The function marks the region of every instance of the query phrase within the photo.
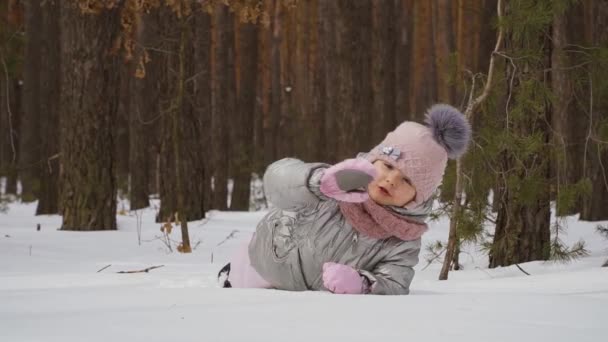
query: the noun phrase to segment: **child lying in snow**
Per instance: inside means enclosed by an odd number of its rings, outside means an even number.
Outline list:
[[[448,105],[434,105],[428,112],[424,126],[414,122],[404,122],[386,136],[380,145],[356,159],[349,159],[332,166],[316,163],[305,163],[296,159],[282,159],[270,165],[264,174],[264,185],[267,198],[275,207],[261,220],[253,237],[220,273],[229,275],[223,287],[271,288],[294,291],[324,290],[339,294],[408,294],[421,246],[421,236],[428,229],[424,221],[430,210],[434,193],[441,182],[448,158],[457,158],[465,152],[471,133],[470,126],[460,112]]]

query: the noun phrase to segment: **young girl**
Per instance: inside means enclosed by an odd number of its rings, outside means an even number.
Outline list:
[[[219,274],[228,276],[223,287],[271,288],[296,291],[323,290],[338,294],[384,294],[389,295],[408,294],[421,246],[421,236],[428,229],[424,221],[430,211],[434,193],[441,182],[448,158],[457,158],[465,152],[471,133],[470,127],[462,114],[451,106],[440,104],[429,108],[424,125],[413,122],[404,122],[386,136],[382,142],[368,153],[332,166],[318,163],[305,163],[296,159],[282,159],[270,165],[264,175],[264,185],[267,198],[275,207],[261,220],[252,239]]]

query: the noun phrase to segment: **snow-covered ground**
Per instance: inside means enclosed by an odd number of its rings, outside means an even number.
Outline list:
[[[195,250],[187,255],[169,251],[161,239],[160,224],[154,223],[154,208],[118,215],[118,232],[66,232],[57,230],[61,223],[60,216],[34,216],[35,204],[11,204],[9,213],[0,213],[0,341],[131,341],[426,341],[577,341],[604,341],[608,335],[608,268],[599,267],[608,254],[608,242],[595,233],[596,223],[578,222],[575,217],[568,218],[568,235],[563,238],[569,244],[584,238],[592,255],[568,264],[533,262],[520,265],[532,276],[527,276],[515,267],[492,269],[486,267],[487,257],[470,245],[461,256],[465,270],[450,273],[450,281],[436,281],[440,266],[437,262],[422,270],[426,264],[422,256],[410,296],[350,296],[316,292],[289,292],[270,290],[220,289],[215,277],[237,246],[250,237],[263,212],[247,213],[210,212],[209,220],[190,222],[190,234]],[[447,219],[431,223],[430,232],[424,236],[425,243],[447,239]],[[120,274],[115,272],[141,269],[164,265],[147,273]],[[138,238],[138,217],[141,218],[141,245]],[[178,228],[171,235],[174,240],[181,240]]]

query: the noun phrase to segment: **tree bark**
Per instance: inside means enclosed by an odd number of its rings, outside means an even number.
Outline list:
[[[606,208],[608,204],[608,151],[607,144],[608,138],[605,134],[597,140],[593,140],[586,134],[583,156],[584,176],[590,180],[593,185],[592,193],[583,199],[580,220],[597,221],[608,219],[608,212]],[[599,122],[608,122],[608,103],[605,95],[601,94],[602,84],[606,90],[606,70],[597,70],[598,66],[594,65],[588,75],[589,79],[578,97],[586,99],[587,106],[591,111],[590,116],[585,125],[585,132],[595,136],[599,135]],[[601,1],[586,0],[582,2],[585,32],[583,36],[587,45],[604,47],[608,45],[608,3]]]
[[[397,41],[399,37],[400,29],[396,21],[399,11],[394,10],[399,1],[390,1],[374,0],[372,3],[372,25],[373,25],[371,74],[373,103],[371,127],[371,144],[376,144],[383,140],[386,134],[396,128],[396,61]],[[369,145],[368,149],[374,147]]]
[[[143,48],[137,48],[127,77],[131,79],[130,85],[131,103],[132,109],[128,112],[129,122],[128,126],[129,132],[129,156],[128,160],[129,168],[129,197],[131,210],[138,210],[149,206],[149,193],[150,173],[152,169],[151,156],[148,145],[148,140],[149,129],[157,112],[158,104],[157,100],[159,95],[156,90],[155,84],[158,76],[158,69],[154,69],[158,62],[157,58],[146,63],[146,59],[150,57],[145,48],[151,46],[158,37],[156,30],[153,26],[149,27],[148,25],[154,25],[153,17],[143,14],[138,20],[140,26],[135,38],[142,44]],[[139,63],[143,63],[144,73],[143,78],[134,76]]]
[[[454,1],[443,0],[431,2],[432,10],[432,25],[434,52],[435,53],[434,66],[436,77],[437,101],[448,103],[454,103],[454,87],[449,81],[453,72],[450,68],[451,63],[450,59],[454,50],[453,24],[452,12],[453,14],[452,6]]]
[[[320,59],[322,63],[323,74],[321,76],[321,101],[324,105],[324,119],[323,123],[325,144],[322,146],[327,146],[325,153],[325,161],[331,163],[339,161],[338,151],[339,139],[339,128],[337,114],[339,101],[338,96],[338,46],[337,48],[338,37],[336,23],[336,19],[338,11],[338,2],[333,0],[319,0],[319,11],[320,23],[319,27],[321,44],[320,42]]]
[[[502,199],[498,202],[496,225],[493,243],[490,254],[490,268],[537,260],[547,260],[550,255],[550,167],[548,151],[543,149],[535,152],[530,156],[518,151],[505,149],[501,154],[500,159],[498,182]],[[507,63],[507,71],[503,82],[508,82],[506,88],[512,97],[510,108],[516,108],[523,113],[516,115],[512,112],[503,113],[504,130],[510,132],[515,142],[520,142],[526,137],[535,136],[543,146],[548,146],[549,138],[548,113],[549,109],[544,98],[533,96],[526,92],[526,88],[535,83],[548,87],[544,82],[543,73],[550,60],[550,52],[545,49],[548,45],[547,38],[539,31],[537,39],[518,40],[510,33],[505,35],[505,50],[508,55],[515,56],[529,49],[540,51],[539,57],[540,63],[528,61],[517,61],[517,70]],[[510,3],[506,3],[506,13],[517,10],[510,7]],[[522,97],[526,99],[526,105],[515,102]],[[538,104],[533,106],[528,103]]]
[[[405,120],[412,120],[411,109],[412,105],[410,97],[412,78],[411,66],[412,60],[412,38],[414,27],[414,20],[410,20],[413,16],[413,8],[415,0],[399,0],[395,5],[394,10],[396,14],[397,29],[396,33],[397,44],[395,54],[396,54],[395,63],[395,82],[396,86],[395,93],[395,105],[396,125]],[[391,127],[389,130],[395,129]]]
[[[411,74],[410,93],[409,95],[410,99],[409,120],[421,122],[428,107],[436,101],[436,76],[434,65],[434,59],[436,54],[433,50],[432,19],[432,9],[430,1],[414,1],[413,8],[413,31],[411,37],[412,41],[411,52],[412,55],[410,69]]]
[[[561,191],[567,191],[568,186],[572,186],[581,179],[580,157],[584,151],[579,147],[583,146],[576,140],[576,134],[584,130],[578,112],[575,107],[575,99],[572,79],[573,73],[569,68],[572,64],[564,49],[569,45],[567,34],[568,26],[567,13],[555,13],[553,22],[552,33],[551,80],[551,85],[554,95],[551,120],[553,136],[553,142],[556,148],[556,155],[554,159],[553,172],[556,179],[556,187],[558,198]],[[577,210],[574,202],[569,206],[564,205],[561,201],[557,201],[557,215],[560,216],[576,214]]]
[[[227,178],[229,171],[229,134],[227,124],[234,110],[234,104],[230,102],[234,100],[234,68],[234,33],[233,16],[225,5],[219,5],[214,9],[212,29],[212,115],[211,129],[213,149],[211,153],[213,172],[213,209],[223,210],[227,209]]]
[[[193,79],[193,91],[194,97],[192,100],[195,105],[195,118],[198,119],[200,130],[198,141],[201,147],[201,151],[199,157],[202,157],[202,162],[199,164],[198,175],[202,180],[200,186],[203,214],[211,208],[211,167],[210,163],[211,147],[210,130],[212,114],[211,103],[211,49],[211,15],[200,11],[194,12],[194,52],[195,56],[194,60],[195,76]]]
[[[257,59],[257,25],[250,23],[236,23],[237,30],[236,49],[237,107],[235,123],[231,128],[234,135],[232,147],[232,166],[234,179],[230,210],[249,211],[250,188],[252,169],[254,111],[255,107],[257,75],[256,71]]]
[[[61,73],[60,136],[61,170],[60,177],[61,209],[63,216],[62,230],[116,230],[116,179],[114,167],[115,155],[115,124],[119,84],[117,71],[119,61],[117,56],[111,52],[117,34],[120,29],[120,8],[116,7],[93,14],[83,14],[77,4],[70,2],[61,2]]]
[[[40,126],[41,110],[41,97],[40,76],[42,59],[41,48],[43,39],[42,15],[42,10],[40,2],[35,0],[30,0],[26,3],[25,18],[25,30],[27,35],[24,60],[25,67],[23,71],[23,87],[24,111],[19,130],[20,142],[19,176],[22,188],[21,197],[23,202],[32,202],[38,198],[40,187],[41,161],[42,157],[41,148],[41,130]]]
[[[197,220],[204,217],[204,195],[202,190],[204,186],[203,171],[204,153],[201,141],[201,115],[196,106],[195,96],[197,75],[195,68],[194,21],[193,14],[179,16],[166,8],[161,10],[161,33],[165,39],[159,50],[164,51],[160,57],[164,63],[161,73],[161,87],[159,91],[161,95],[160,114],[163,118],[161,154],[161,186],[160,190],[161,206],[157,220],[165,221],[179,211],[179,219],[183,222]]]
[[[55,214],[59,212],[59,190],[58,186],[59,172],[59,115],[61,76],[59,67],[61,63],[60,58],[60,25],[59,21],[60,15],[58,2],[45,2],[42,6],[41,22],[42,30],[34,34],[42,36],[40,48],[41,52],[39,81],[40,85],[40,123],[41,141],[41,152],[40,185],[36,215],[49,214]]]

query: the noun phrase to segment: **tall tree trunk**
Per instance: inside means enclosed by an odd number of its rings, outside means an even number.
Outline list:
[[[410,100],[410,96],[412,81],[411,82],[412,74],[410,70],[412,59],[412,44],[414,27],[413,12],[413,8],[415,0],[398,0],[394,8],[396,14],[397,38],[395,65],[395,82],[396,86],[395,93],[395,107],[396,123],[400,123],[405,120],[412,120],[411,109],[413,105]]]
[[[185,253],[191,253],[191,248],[186,213],[186,203],[185,170],[188,166],[192,166],[184,155],[184,150],[185,134],[188,129],[186,119],[192,112],[185,103],[187,95],[186,77],[187,67],[191,65],[188,60],[192,58],[191,49],[187,49],[186,45],[190,40],[189,27],[188,29],[186,19],[183,15],[178,17],[179,33],[179,48],[178,52],[176,90],[175,93],[173,111],[171,114],[172,118],[172,139],[175,173],[175,179],[177,186],[177,207],[176,214],[180,222],[182,241],[179,251]]]
[[[433,42],[434,46],[433,50],[435,54],[434,65],[436,80],[437,97],[436,100],[447,103],[453,103],[454,99],[454,86],[448,81],[451,77],[452,70],[450,70],[451,60],[451,56],[454,50],[454,44],[452,16],[453,12],[452,8],[454,1],[441,0],[439,1],[432,1],[432,22]]]
[[[568,34],[568,13],[555,13],[554,18],[552,32],[551,81],[554,97],[551,120],[553,136],[553,142],[557,148],[553,169],[553,173],[556,178],[557,202],[557,216],[570,215],[578,212],[574,201],[561,201],[560,192],[568,193],[568,188],[581,179],[581,169],[580,156],[585,152],[581,149],[582,145],[576,139],[576,135],[584,131],[584,120],[581,120],[575,104],[575,97],[572,79],[574,75],[570,67],[572,65],[566,51],[569,43]]]
[[[323,125],[325,129],[324,133],[325,141],[324,145],[328,147],[325,152],[325,161],[332,163],[339,161],[338,151],[339,141],[339,128],[337,115],[339,102],[338,95],[338,64],[337,60],[339,50],[337,45],[338,39],[337,26],[336,19],[338,15],[338,1],[330,0],[320,0],[319,6],[320,28],[319,28],[321,40],[320,49],[320,58],[323,64],[322,68],[323,72],[321,83],[321,100],[324,105],[324,120]]]
[[[210,130],[212,114],[211,103],[211,69],[210,65],[211,55],[211,15],[201,11],[194,12],[194,52],[195,56],[194,61],[194,74],[197,76],[193,78],[194,91],[193,89],[194,97],[192,101],[195,103],[195,116],[198,120],[200,127],[200,133],[198,137],[198,143],[201,147],[201,151],[200,155],[203,161],[200,165],[199,176],[202,180],[200,187],[203,211],[203,214],[211,208],[211,178],[210,155],[211,147]]]
[[[133,66],[126,77],[132,78],[130,85],[131,101],[131,109],[128,114],[129,118],[129,156],[128,160],[129,166],[129,197],[131,210],[141,209],[149,206],[149,195],[150,171],[152,167],[148,144],[148,130],[156,113],[158,94],[155,87],[156,78],[158,73],[153,67],[158,64],[157,60],[146,62],[149,56],[145,48],[151,45],[158,36],[154,27],[147,27],[154,22],[148,15],[138,18],[140,27],[137,33],[137,40],[141,42],[144,48],[137,48],[133,62]],[[143,74],[136,77],[135,74],[139,63],[143,63]]]
[[[165,43],[160,49],[169,52],[163,54],[164,67],[161,78],[165,84],[161,90],[162,98],[160,112],[163,117],[163,124],[161,159],[161,187],[160,191],[161,203],[158,220],[166,220],[179,211],[179,219],[183,222],[204,218],[203,177],[204,173],[202,169],[204,154],[200,138],[202,129],[199,111],[196,107],[195,97],[196,78],[203,75],[197,75],[195,69],[194,20],[192,14],[180,16],[166,8],[161,10],[162,32]],[[187,197],[184,191],[188,191]]]
[[[433,50],[432,19],[432,8],[431,1],[414,1],[413,8],[413,25],[411,53],[412,55],[410,69],[411,74],[410,91],[410,120],[421,122],[425,111],[430,105],[436,101],[436,80],[434,64],[435,52]]]
[[[24,81],[23,91],[24,101],[24,110],[20,128],[20,147],[19,176],[22,187],[21,197],[24,202],[30,202],[37,199],[40,188],[41,158],[41,131],[40,127],[41,107],[41,91],[40,82],[41,64],[43,57],[41,50],[43,37],[42,17],[41,3],[36,0],[30,0],[26,2],[25,19],[25,28],[27,36],[25,48],[25,56],[24,61],[26,66],[23,71]]]
[[[278,84],[273,84],[273,95],[280,94],[276,99],[275,108],[277,111],[276,117],[278,118],[277,127],[277,138],[279,143],[277,147],[279,159],[294,154],[296,142],[294,136],[296,133],[294,120],[298,120],[295,109],[294,89],[295,79],[295,43],[296,39],[295,32],[296,21],[294,11],[289,11],[282,3],[282,1],[277,1],[275,10],[276,16],[275,36],[273,37],[278,45],[277,50],[277,55],[273,56],[273,61],[277,60],[278,64],[273,65],[276,69],[273,81],[278,80]]]
[[[270,21],[269,25],[261,28],[259,38],[260,46],[258,70],[261,77],[258,83],[258,97],[261,99],[260,112],[261,121],[259,131],[259,143],[262,148],[261,158],[262,160],[260,171],[263,171],[265,167],[277,159],[277,145],[276,141],[277,135],[276,124],[279,119],[275,116],[279,113],[273,109],[275,105],[276,99],[280,94],[275,92],[275,88],[274,84],[277,67],[273,59],[278,50],[278,38],[275,40],[275,28],[277,24],[277,19],[275,14],[276,0],[264,0],[264,12],[269,13]]]
[[[250,188],[252,168],[253,140],[253,128],[257,77],[257,25],[249,23],[237,23],[236,46],[237,98],[237,107],[235,123],[231,128],[234,134],[232,149],[232,166],[234,179],[230,210],[249,211]]]
[[[511,146],[501,153],[498,180],[500,186],[501,200],[498,204],[494,239],[490,254],[490,267],[495,267],[536,260],[547,260],[550,255],[550,175],[549,152],[546,147],[550,141],[548,121],[549,117],[547,99],[541,92],[530,92],[530,88],[548,87],[544,77],[544,71],[550,60],[550,52],[545,48],[549,45],[542,28],[527,35],[537,35],[537,39],[520,39],[510,31],[505,36],[505,52],[511,56],[518,56],[532,50],[539,52],[537,58],[517,60],[515,69],[510,63],[506,64],[507,71],[503,82],[507,82],[506,88],[509,93],[504,95],[511,98],[511,102],[503,116],[504,128]],[[519,2],[517,3],[507,3],[505,13],[513,18],[517,11],[529,10]],[[538,149],[523,152],[517,147],[525,143],[528,149],[532,149],[535,144],[526,143],[533,136]],[[513,23],[513,25],[522,25],[522,23]]]
[[[371,112],[373,116],[371,123],[371,140],[372,144],[377,144],[384,139],[385,135],[396,127],[396,61],[397,41],[399,38],[400,28],[396,20],[399,11],[394,10],[399,1],[390,1],[374,0],[372,3],[372,14],[373,26],[371,75],[372,83],[373,108]]]
[[[608,77],[605,66],[593,64],[588,75],[589,79],[584,86],[579,98],[584,98],[587,105],[587,111],[591,110],[590,117],[585,124],[585,133],[591,132],[594,137],[599,136],[599,140],[589,140],[593,137],[586,137],[583,154],[584,176],[588,178],[594,186],[591,194],[583,199],[580,219],[592,221],[608,220],[608,214],[608,166],[608,149],[607,145],[608,137],[605,129],[602,134],[599,127],[603,123],[605,128],[608,120],[608,97],[601,91],[606,89],[606,84]],[[603,1],[586,0],[582,2],[585,33],[584,31],[585,46],[608,47],[608,3]]]
[[[372,21],[371,14],[371,2],[367,0],[358,2],[344,1],[338,1],[339,6],[336,21],[337,40],[336,45],[337,83],[332,86],[337,87],[336,109],[335,114],[338,124],[338,128],[335,134],[339,135],[337,150],[338,159],[352,158],[359,151],[367,151],[370,147],[369,136],[370,118],[372,107],[372,94],[370,70],[371,66],[371,33],[370,29]]]
[[[134,95],[132,90],[134,81],[133,72],[133,65],[128,61],[121,58],[117,71],[120,75],[120,89],[116,119],[115,144],[115,154],[116,158],[115,163],[117,189],[121,197],[128,196],[129,188],[129,171],[130,143],[129,139],[130,127],[129,121],[134,107],[133,100]]]
[[[5,193],[10,194],[17,195],[18,189],[18,174],[17,170],[20,151],[20,147],[18,130],[23,113],[21,103],[22,87],[19,85],[20,81],[16,79],[8,78],[8,82],[3,90],[4,98],[3,108],[4,112],[0,111],[6,120],[6,135],[2,135],[6,138],[6,164],[6,178]]]
[[[349,17],[349,25],[353,31],[353,41],[350,42],[353,60],[351,65],[352,69],[352,78],[351,82],[353,98],[351,100],[353,103],[353,116],[357,119],[353,123],[352,135],[349,139],[352,141],[345,157],[355,157],[357,153],[362,151],[367,152],[371,147],[372,143],[369,131],[372,126],[373,107],[373,97],[371,72],[372,68],[372,31],[372,5],[371,0],[352,2],[354,6],[351,19]]]
[[[36,212],[37,215],[58,213],[59,191],[58,187],[59,171],[59,106],[61,81],[60,66],[60,17],[59,4],[55,2],[45,2],[42,6],[41,24],[43,30],[35,33],[42,35],[40,50],[43,57],[40,61],[40,103],[41,107],[40,118],[40,130],[42,138],[41,151],[40,186],[38,196],[39,200]]]
[[[311,160],[322,161],[328,161],[327,148],[321,148],[327,145],[327,138],[325,131],[326,104],[323,99],[323,94],[325,91],[324,76],[325,70],[325,62],[322,55],[323,47],[323,38],[321,35],[322,31],[323,19],[319,12],[321,7],[320,0],[313,0],[308,7],[306,17],[308,21],[305,30],[307,30],[309,36],[308,51],[308,57],[309,61],[308,66],[308,81],[310,85],[309,93],[311,105],[309,110],[311,111],[309,124],[315,132],[309,141]]]
[[[227,122],[234,111],[234,106],[231,102],[234,91],[230,86],[234,86],[234,71],[233,67],[234,49],[234,33],[233,16],[225,5],[218,5],[214,10],[213,18],[212,49],[212,116],[211,131],[212,135],[211,150],[213,173],[213,208],[223,210],[227,209],[227,178],[229,169],[229,135]]]
[[[119,58],[111,52],[117,33],[120,29],[120,6],[93,14],[82,13],[78,5],[71,2],[61,2],[61,75],[60,136],[61,170],[60,179],[61,209],[63,216],[62,230],[116,230],[116,180],[114,166],[115,156],[114,137],[119,83],[117,72]]]

